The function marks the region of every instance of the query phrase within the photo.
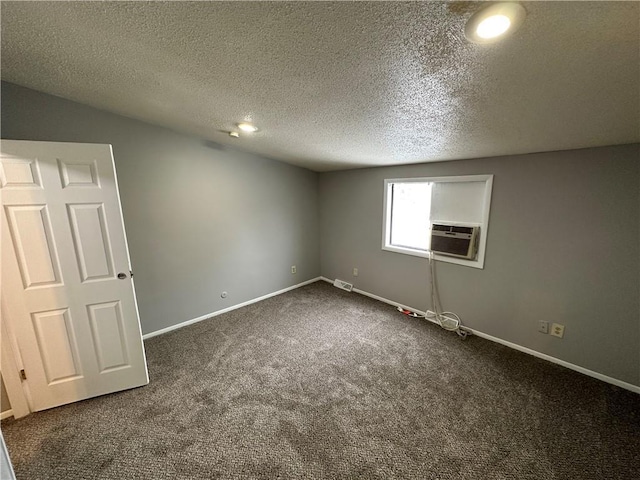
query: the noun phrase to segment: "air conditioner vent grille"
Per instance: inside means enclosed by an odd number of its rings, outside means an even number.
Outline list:
[[[477,256],[480,227],[476,226],[458,225],[434,223],[431,228],[431,251],[438,254],[473,260]]]

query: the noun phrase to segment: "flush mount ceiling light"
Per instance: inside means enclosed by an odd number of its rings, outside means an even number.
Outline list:
[[[230,131],[229,133],[228,131],[229,136],[235,138],[239,138],[239,133],[234,131]]]
[[[471,42],[479,44],[485,44],[495,42],[511,34],[517,30],[523,22],[526,15],[525,9],[519,3],[497,3],[482,9],[474,14],[469,20],[465,28],[465,36]]]
[[[237,127],[241,130],[248,133],[253,133],[258,131],[257,127],[251,123],[247,122],[242,122],[237,124]]]

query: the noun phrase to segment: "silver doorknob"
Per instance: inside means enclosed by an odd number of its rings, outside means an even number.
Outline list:
[[[120,272],[122,273],[118,273],[117,277],[120,279],[126,279],[127,277],[126,273]]]

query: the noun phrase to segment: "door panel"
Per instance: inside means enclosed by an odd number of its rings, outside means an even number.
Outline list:
[[[8,155],[5,157],[3,156],[2,168],[0,172],[0,183],[3,188],[11,189],[20,188],[42,188],[42,184],[37,163],[37,159],[29,158],[19,158]]]
[[[62,188],[75,187],[99,187],[96,162],[94,161],[86,161],[83,163],[68,163],[64,160],[58,159],[58,163],[60,174]]]
[[[58,285],[62,283],[57,252],[53,239],[50,222],[46,205],[7,205],[5,208],[9,224],[13,244],[17,254],[24,288]]]
[[[74,245],[83,282],[114,277],[112,254],[108,235],[108,231],[104,214],[104,204],[69,204],[67,206],[73,235]]]
[[[62,309],[36,313],[32,314],[33,324],[47,381],[49,385],[53,383],[81,377],[80,363],[73,325],[70,319],[69,308]]]
[[[2,304],[27,376],[24,386],[26,396],[32,410],[40,410],[94,396],[148,384],[146,364],[123,224],[110,145],[102,145],[2,140],[1,144],[0,173],[2,204]]]
[[[130,366],[128,358],[128,350],[124,331],[122,311],[120,302],[108,302],[100,304],[89,305],[88,309],[94,343],[98,357],[100,372],[104,372],[118,368],[126,368]]]

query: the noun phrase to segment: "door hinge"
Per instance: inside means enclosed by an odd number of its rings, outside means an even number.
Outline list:
[[[20,377],[22,380],[26,380],[27,378],[26,373],[24,369],[21,369],[19,373],[20,373]]]
[[[130,277],[133,278],[133,273],[130,269]]]

